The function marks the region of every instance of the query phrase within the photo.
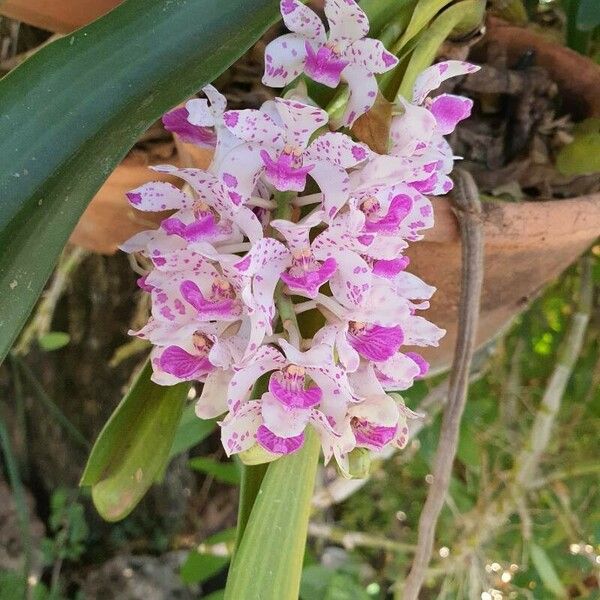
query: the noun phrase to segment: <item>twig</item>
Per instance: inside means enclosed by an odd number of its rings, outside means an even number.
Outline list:
[[[398,542],[385,538],[354,531],[347,531],[341,528],[326,524],[310,522],[308,528],[308,534],[312,537],[322,539],[342,545],[347,550],[351,550],[357,547],[371,548],[385,550],[398,553],[413,552],[415,548],[414,545]]]
[[[88,251],[78,247],[70,247],[63,252],[54,273],[52,281],[44,293],[33,318],[23,332],[12,352],[19,355],[27,354],[34,339],[38,339],[49,332],[56,307],[68,285],[70,276],[77,268],[89,253]]]
[[[526,488],[534,477],[542,455],[548,444],[557,413],[567,384],[573,370],[575,363],[583,345],[584,337],[591,311],[593,294],[593,284],[591,274],[592,267],[590,257],[585,257],[582,262],[582,274],[578,312],[573,317],[570,330],[566,338],[555,368],[547,386],[531,430],[529,443],[522,451],[517,461],[516,483]]]
[[[471,175],[462,170],[457,170],[455,192],[452,196],[453,208],[460,226],[462,245],[462,275],[459,311],[459,326],[455,354],[450,379],[447,405],[444,411],[439,443],[433,467],[433,480],[419,520],[418,542],[414,560],[401,597],[405,600],[417,600],[423,583],[432,552],[437,521],[442,508],[448,488],[453,464],[457,449],[460,424],[466,401],[469,374],[474,348],[478,321],[483,275],[484,254],[482,210],[476,185]]]

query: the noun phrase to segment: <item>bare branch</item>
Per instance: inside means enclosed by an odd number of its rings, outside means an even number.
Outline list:
[[[433,480],[419,520],[418,542],[414,560],[401,597],[405,600],[418,600],[419,595],[431,557],[437,521],[446,497],[453,464],[457,449],[460,424],[466,401],[470,367],[474,350],[479,313],[483,274],[484,253],[482,211],[477,188],[472,176],[463,170],[457,170],[455,191],[452,196],[453,209],[459,222],[462,244],[462,276],[459,312],[459,328],[452,370],[450,377],[448,400],[443,417],[439,443],[433,467]]]

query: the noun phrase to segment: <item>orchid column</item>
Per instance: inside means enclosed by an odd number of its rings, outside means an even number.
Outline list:
[[[315,13],[296,0],[281,0],[281,13],[290,33],[271,42],[266,49],[264,84],[282,88],[303,77],[332,88],[347,86],[349,93],[339,131],[334,131],[327,114],[298,87],[255,110],[227,111],[225,99],[211,85],[204,89],[207,99],[195,99],[165,117],[165,124],[191,142],[215,150],[209,170],[156,167],[185,181],[184,191],[168,183],[153,182],[127,194],[137,210],[173,210],[157,230],[144,232],[129,240],[122,249],[136,253],[147,271],[138,284],[151,295],[152,315],[143,329],[131,333],[152,343],[153,380],[163,386],[191,380],[205,384],[195,410],[200,418],[220,417],[223,448],[249,465],[269,462],[293,455],[270,467],[260,503],[256,506],[237,554],[226,597],[253,598],[248,587],[262,585],[260,598],[293,598],[299,575],[288,575],[289,592],[269,596],[264,573],[250,565],[262,526],[278,522],[267,502],[289,502],[280,527],[296,526],[295,570],[300,568],[319,445],[326,463],[333,457],[344,476],[352,477],[352,457],[367,450],[377,453],[390,444],[403,449],[409,438],[408,420],[418,417],[399,398],[386,392],[405,390],[427,373],[428,365],[414,348],[437,344],[445,332],[421,316],[435,290],[409,272],[405,249],[433,225],[433,210],[427,195],[444,194],[451,188],[452,153],[444,137],[470,112],[471,101],[451,95],[430,96],[445,78],[473,72],[476,67],[456,60],[429,67],[417,80],[412,99],[399,99],[390,132],[389,153],[381,156],[351,137],[349,127],[372,107],[379,92],[376,75],[394,68],[398,60],[377,40],[368,38],[368,19],[353,0],[326,0],[328,31]],[[293,496],[275,497],[287,487],[296,489]],[[271,541],[282,543],[274,526]]]

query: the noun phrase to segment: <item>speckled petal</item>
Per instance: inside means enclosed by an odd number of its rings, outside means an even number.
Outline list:
[[[283,87],[298,77],[303,71],[306,57],[305,38],[294,33],[290,33],[279,37],[270,42],[265,49],[265,70],[262,80],[263,84],[272,87]]]

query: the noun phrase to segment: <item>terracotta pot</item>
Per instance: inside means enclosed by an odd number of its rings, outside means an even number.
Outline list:
[[[547,283],[556,277],[590,246],[600,234],[600,193],[570,199],[509,203],[499,201],[485,202],[485,277],[477,342],[480,347],[505,329]],[[422,242],[412,245],[408,253],[411,259],[410,270],[438,288],[426,317],[449,331],[438,348],[428,349],[423,353],[432,365],[432,373],[443,370],[451,365],[456,338],[461,259],[458,226],[447,199],[433,199],[437,224]],[[600,116],[600,67],[586,58],[566,48],[548,41],[533,32],[492,19],[488,25],[488,33],[484,42],[493,40],[507,46],[510,59],[515,60],[527,50],[534,49],[537,62],[548,70],[577,116]]]
[[[96,19],[118,5],[123,0],[3,0],[0,4],[0,13],[6,16],[35,26],[44,29],[60,33],[68,33]]]
[[[515,316],[521,312],[544,286],[564,270],[593,243],[600,233],[600,193],[574,199],[519,203],[485,202],[485,270],[477,344],[481,346],[503,331]],[[433,199],[436,224],[423,241],[412,245],[407,253],[411,259],[410,270],[438,288],[426,317],[447,330],[447,334],[438,347],[422,352],[430,362],[432,374],[450,366],[456,341],[461,262],[459,230],[456,219],[446,198]]]
[[[81,217],[70,238],[70,242],[99,254],[113,254],[121,243],[140,231],[156,227],[169,213],[151,213],[139,211],[131,206],[125,196],[127,192],[147,182],[155,180],[168,181],[177,185],[181,185],[181,179],[158,173],[141,164],[138,157],[132,156],[121,163],[109,177],[94,197]],[[180,166],[195,166],[199,168],[206,168],[210,161],[211,153],[183,144],[177,143],[178,153],[177,157],[160,163],[168,162]]]

